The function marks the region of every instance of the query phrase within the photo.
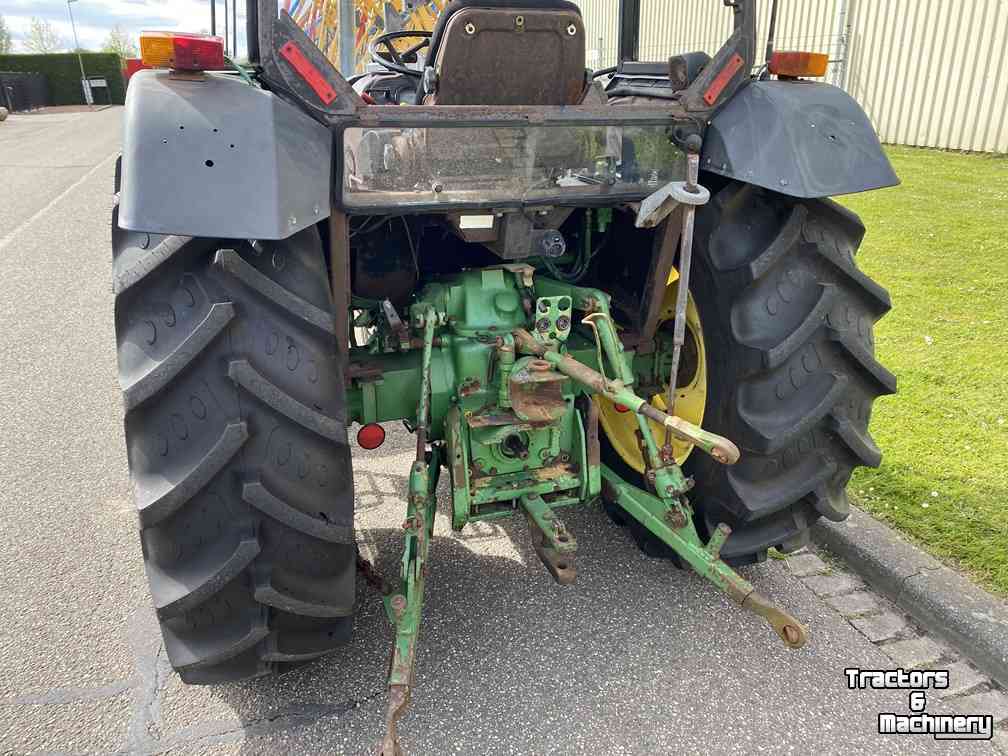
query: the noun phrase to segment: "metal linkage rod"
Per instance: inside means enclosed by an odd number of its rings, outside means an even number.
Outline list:
[[[425,315],[422,359],[421,368],[421,386],[417,417],[417,462],[424,461],[429,430],[430,418],[431,384],[431,365],[436,315],[433,309],[428,309]]]
[[[667,428],[672,435],[696,446],[723,464],[734,464],[740,457],[740,451],[730,440],[704,430],[680,418],[672,416],[647,402],[625,386],[621,380],[608,380],[600,373],[570,356],[549,349],[544,343],[540,342],[523,329],[514,331],[515,344],[527,353],[535,354],[553,365],[560,372],[576,381],[592,394],[601,394],[613,402],[625,406],[632,411]],[[600,329],[604,335],[610,326],[607,322],[599,322]],[[610,339],[602,338],[603,344],[615,338],[614,334]]]
[[[693,239],[695,222],[695,206],[687,203],[683,217],[683,227],[680,252],[679,277],[675,310],[673,353],[666,403],[667,414],[673,415],[675,406],[678,370],[685,341],[686,319],[691,269]],[[687,157],[687,175],[686,188],[689,192],[699,194],[699,155],[691,153]],[[671,431],[667,431],[666,444],[670,443],[669,435]]]
[[[432,448],[428,459],[427,445],[430,417],[431,362],[437,314],[429,308],[424,314],[422,377],[416,420],[417,452],[409,477],[409,494],[406,517],[402,527],[406,533],[399,588],[384,598],[386,611],[395,629],[395,635],[388,677],[388,706],[386,716],[386,733],[378,748],[379,756],[400,756],[401,752],[398,742],[397,727],[410,702],[418,636],[421,622],[430,541],[432,537],[436,506],[435,495],[441,463],[439,446]]]
[[[797,649],[805,644],[809,636],[807,628],[793,616],[756,591],[751,584],[720,559],[720,550],[731,531],[724,523],[718,527],[706,545],[701,542],[692,520],[674,524],[665,502],[629,484],[610,468],[602,466],[604,497],[618,505],[671,548],[700,575],[722,590],[739,606],[758,615],[767,621],[771,628],[789,648]]]

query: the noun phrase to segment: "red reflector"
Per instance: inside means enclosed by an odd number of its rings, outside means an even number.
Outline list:
[[[717,75],[704,95],[705,102],[709,105],[713,105],[735,75],[744,65],[744,59],[736,53],[721,70]]]
[[[773,53],[768,64],[768,69],[771,74],[788,77],[821,77],[826,75],[829,59],[827,54],[804,52],[786,52],[782,51]]]
[[[630,408],[622,404],[617,403],[617,404],[613,405],[617,412],[622,413],[630,412]]]
[[[176,35],[174,39],[174,46],[175,56],[174,65],[176,69],[189,70],[206,70],[223,69],[225,65],[223,43],[222,38],[215,38],[181,35]]]
[[[361,448],[368,450],[375,450],[385,442],[386,434],[381,424],[371,423],[360,428],[357,435],[357,441]]]
[[[324,104],[329,105],[337,96],[335,90],[330,86],[321,72],[309,60],[293,41],[289,41],[282,46],[280,53],[301,77],[312,89]]]

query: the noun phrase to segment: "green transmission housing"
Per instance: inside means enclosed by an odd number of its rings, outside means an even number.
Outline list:
[[[584,413],[590,410],[573,382],[540,359],[516,354],[512,330],[527,327],[544,343],[573,347],[587,364],[595,363],[593,344],[572,335],[573,297],[562,292],[552,297],[539,292],[530,266],[512,265],[463,272],[426,286],[410,309],[410,324],[398,322],[396,314],[385,309],[386,316],[374,324],[364,371],[353,377],[349,394],[351,419],[362,424],[414,417],[423,364],[423,350],[411,348],[410,330],[419,331],[425,313],[433,311],[438,322],[431,356],[431,441],[445,441],[446,466],[451,476],[453,528],[460,529],[468,522],[512,515],[521,496],[537,494],[555,507],[587,501],[599,495],[600,482],[596,463],[593,475],[588,458]],[[548,282],[539,280],[539,290]]]

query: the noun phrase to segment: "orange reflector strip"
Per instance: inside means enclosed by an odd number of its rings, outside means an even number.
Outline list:
[[[793,77],[821,77],[826,75],[829,59],[828,54],[806,52],[782,51],[773,53],[768,65],[770,73],[778,76]]]
[[[294,69],[311,88],[324,104],[329,105],[337,96],[335,90],[329,85],[324,76],[296,45],[293,41],[289,41],[281,47],[280,54]]]
[[[220,37],[176,32],[142,31],[140,38],[141,58],[145,66],[156,68],[168,68],[193,71],[218,70],[225,68],[224,51],[224,40]]]
[[[371,423],[360,428],[357,435],[358,444],[365,450],[373,450],[378,448],[384,443],[386,436],[385,432],[382,426],[375,423]]]
[[[736,53],[721,70],[717,75],[704,95],[705,102],[709,105],[713,105],[735,75],[742,67],[745,61]]]

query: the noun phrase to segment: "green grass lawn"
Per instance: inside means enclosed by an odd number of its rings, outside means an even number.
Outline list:
[[[899,378],[899,393],[876,403],[870,430],[885,455],[880,470],[858,470],[851,483],[851,493],[869,512],[908,534],[936,556],[965,571],[995,592],[1008,596],[1008,159],[897,147],[886,150],[903,183],[901,187],[843,198],[843,203],[860,214],[868,230],[859,258],[862,269],[890,290],[894,309],[876,326],[877,356]]]

